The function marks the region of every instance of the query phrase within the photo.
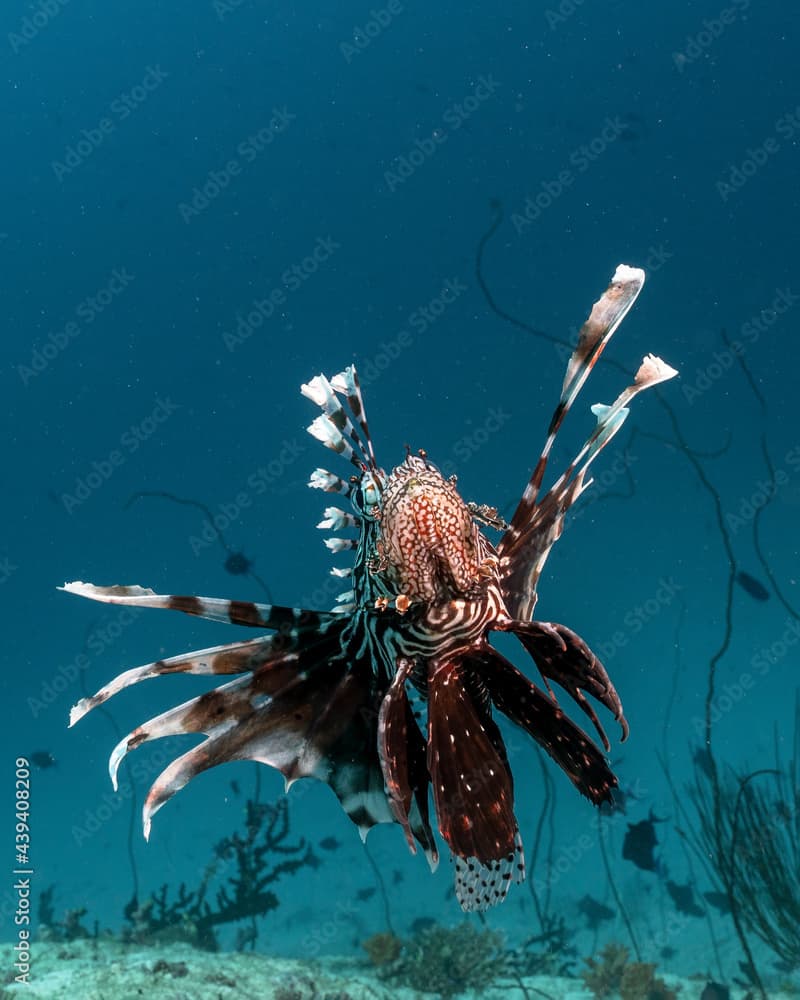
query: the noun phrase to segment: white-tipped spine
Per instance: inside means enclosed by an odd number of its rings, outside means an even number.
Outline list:
[[[326,415],[319,415],[306,430],[327,447],[348,458],[352,458],[353,452],[352,446],[345,439],[340,431]]]
[[[317,528],[327,530],[340,530],[351,527],[357,527],[359,523],[358,519],[354,515],[336,507],[327,507],[324,511],[324,519],[317,524]]]
[[[327,492],[341,492],[343,487],[346,485],[342,479],[334,474],[320,468],[316,468],[311,475],[308,484],[309,488],[320,489]]]
[[[643,360],[635,376],[635,385],[642,388],[646,388],[659,384],[676,376],[678,372],[660,358],[650,353]]]
[[[622,283],[626,284],[633,283],[639,284],[640,286],[644,284],[646,277],[644,270],[624,264],[617,265],[617,267],[612,278],[612,283]]]
[[[355,548],[357,542],[353,539],[329,538],[324,540],[327,547],[334,554],[343,551]]]
[[[313,377],[308,383],[301,385],[301,394],[323,409],[327,412],[332,405],[338,406],[338,402],[335,397],[330,382],[323,374]]]

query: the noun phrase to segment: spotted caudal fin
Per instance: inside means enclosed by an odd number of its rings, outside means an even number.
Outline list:
[[[620,264],[605,294],[594,305],[580,332],[578,343],[569,361],[559,402],[553,414],[544,447],[520,502],[498,546],[500,577],[507,608],[514,619],[529,620],[535,607],[537,582],[551,548],[560,535],[566,513],[588,485],[585,478],[592,461],[619,430],[628,413],[627,404],[639,392],[674,376],[676,371],[651,354],[645,358],[630,386],[610,406],[596,404],[592,409],[597,419],[596,427],[566,471],[540,500],[539,495],[552,445],[567,413],[611,337],[634,303],[644,283],[644,271]]]
[[[541,690],[496,650],[488,647],[472,660],[487,689],[493,705],[511,721],[527,732],[543,748],[565,773],[580,792],[596,805],[609,800],[618,782],[601,751],[587,735],[567,717],[556,701]],[[569,657],[565,650],[560,659],[553,648],[549,652],[552,664],[559,664],[562,675],[567,672],[563,661]],[[540,658],[543,662],[546,656],[541,652]]]
[[[463,910],[484,910],[501,902],[506,896],[511,882],[521,882],[525,876],[524,856],[513,804],[513,783],[501,734],[491,716],[491,709],[481,694],[482,686],[478,677],[464,661],[432,663],[428,672],[428,767],[439,829],[454,857],[456,894]]]

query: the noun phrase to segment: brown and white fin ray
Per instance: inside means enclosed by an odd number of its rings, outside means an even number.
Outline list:
[[[214,621],[247,626],[281,630],[283,634],[299,634],[321,629],[332,623],[336,617],[328,613],[271,604],[194,596],[163,595],[137,585],[98,586],[80,581],[73,581],[57,589],[103,603],[131,606],[173,610]]]

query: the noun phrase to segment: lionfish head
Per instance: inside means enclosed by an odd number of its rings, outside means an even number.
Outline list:
[[[357,516],[376,523],[381,517],[381,504],[386,482],[386,477],[381,470],[373,469],[363,464],[359,475],[350,477],[350,501]]]
[[[446,479],[421,451],[417,457],[409,453],[404,462],[392,471],[383,493],[378,549],[386,576],[392,587],[411,601],[434,603],[469,594],[481,580],[485,572],[485,546],[469,509],[457,490],[454,479]]]

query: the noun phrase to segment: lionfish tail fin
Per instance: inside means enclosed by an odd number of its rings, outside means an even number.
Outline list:
[[[512,883],[519,884],[525,881],[526,874],[524,852],[521,836],[518,831],[514,838],[513,849],[504,858],[484,864],[476,858],[464,858],[454,855],[454,879],[456,896],[463,912],[482,912],[504,901]]]

